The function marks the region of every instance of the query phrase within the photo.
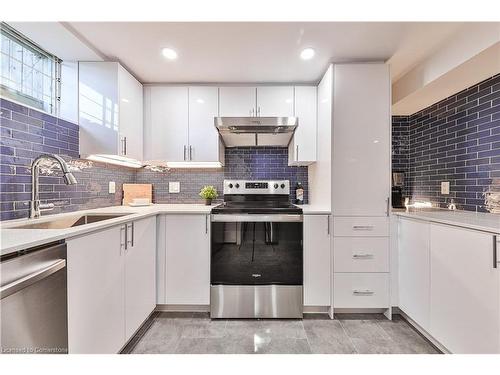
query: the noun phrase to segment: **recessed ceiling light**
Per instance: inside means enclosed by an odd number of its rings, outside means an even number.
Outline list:
[[[303,60],[308,60],[313,58],[315,54],[315,53],[314,49],[310,48],[306,48],[301,51],[300,56]]]
[[[164,57],[170,60],[175,60],[178,56],[176,51],[170,48],[163,48],[161,52]]]

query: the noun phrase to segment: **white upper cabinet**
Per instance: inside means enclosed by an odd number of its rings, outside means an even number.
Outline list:
[[[399,267],[399,308],[425,330],[429,330],[430,310],[430,228],[428,223],[399,218],[399,257],[398,261]]]
[[[143,139],[142,86],[139,82],[116,62],[80,62],[78,66],[79,72],[79,88],[78,99],[79,103],[80,153],[83,157],[94,154],[98,155],[121,156],[139,160],[143,160],[142,149]]]
[[[431,297],[430,334],[452,353],[479,354],[500,353],[500,269],[494,267],[494,258],[495,236],[490,234],[442,225],[432,224],[430,231],[431,255],[430,291]]]
[[[298,126],[292,139],[289,145],[289,165],[309,165],[315,162],[317,157],[317,86],[295,86],[295,115],[298,119]]]
[[[188,137],[188,87],[166,86],[153,86],[146,89],[146,109],[145,140],[144,145],[146,160],[153,160],[172,161],[176,162],[188,160],[188,148],[189,144]]]
[[[380,63],[374,64],[344,64],[334,65],[333,120],[333,136],[332,197],[332,209],[335,215],[386,216],[388,212],[390,191],[391,141],[390,134],[391,120],[390,75],[388,65]]]
[[[261,117],[289,117],[294,116],[294,87],[288,86],[262,86],[257,88],[257,101],[256,116]]]
[[[119,92],[119,118],[120,150],[120,155],[139,160],[143,160],[143,86],[127,71],[123,67],[119,66],[118,70]]]
[[[241,117],[256,116],[256,87],[219,87],[219,112],[221,117]]]
[[[215,161],[219,161],[219,136],[213,118],[218,116],[218,87],[189,87],[189,160],[198,162]]]

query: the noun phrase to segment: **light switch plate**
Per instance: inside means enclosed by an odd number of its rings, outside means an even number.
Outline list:
[[[448,195],[450,192],[450,182],[446,181],[445,182],[441,182],[441,194],[446,195]]]
[[[116,185],[114,181],[110,181],[108,185],[108,190],[109,194],[114,194],[116,191]]]
[[[180,191],[180,182],[169,182],[169,193],[179,193]]]

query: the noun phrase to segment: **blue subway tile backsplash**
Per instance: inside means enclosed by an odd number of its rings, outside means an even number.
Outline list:
[[[224,179],[289,179],[294,187],[297,181],[303,183],[307,203],[308,180],[307,167],[287,167],[288,156],[286,148],[269,147],[257,149],[251,148],[238,148],[226,149],[226,167],[218,169],[173,169],[166,172],[155,172],[145,169],[137,170],[94,162],[91,167],[74,173],[79,183],[67,187],[59,176],[53,175],[40,177],[40,197],[43,202],[50,202],[56,204],[56,209],[45,214],[49,214],[122,204],[122,183],[153,183],[153,198],[155,203],[202,203],[198,194],[203,185],[214,185],[222,196],[222,183]],[[78,125],[0,98],[1,111],[0,118],[0,220],[6,220],[27,217],[31,195],[31,181],[29,167],[33,159],[42,153],[52,153],[61,155],[71,162],[81,162],[78,158],[79,130]],[[168,189],[168,181],[180,181],[182,190],[177,194],[169,194]],[[108,194],[108,181],[116,181],[116,194]]]
[[[392,123],[393,141],[392,159],[393,169],[406,171],[405,195],[417,200],[429,200],[444,208],[453,199],[459,209],[482,212],[500,213],[500,73],[409,116],[393,116]],[[450,195],[442,195],[440,191],[441,181],[450,181]]]

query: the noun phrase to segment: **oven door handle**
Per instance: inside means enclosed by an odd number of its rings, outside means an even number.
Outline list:
[[[262,214],[211,214],[211,222],[303,222],[303,215],[299,214],[268,214],[270,215]]]

